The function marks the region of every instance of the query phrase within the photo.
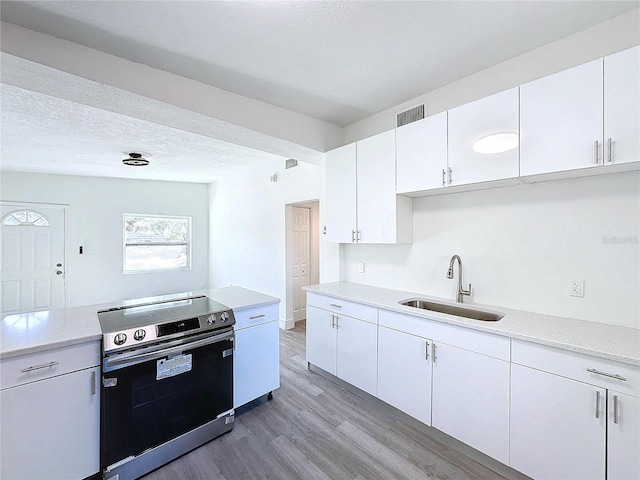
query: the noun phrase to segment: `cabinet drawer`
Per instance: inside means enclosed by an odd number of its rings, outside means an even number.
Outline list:
[[[265,323],[279,319],[279,311],[278,304],[270,304],[237,311],[234,309],[234,315],[236,320],[235,329],[237,330]]]
[[[322,309],[356,318],[372,323],[378,323],[378,308],[340,299],[308,292],[307,295],[307,304]]]
[[[35,353],[12,357],[0,360],[0,369],[3,373],[0,377],[0,388],[3,389],[36,381],[100,365],[100,342],[96,341],[52,349]]]
[[[380,310],[379,317],[379,324],[403,332],[431,339],[435,342],[440,342],[485,355],[507,361],[510,361],[510,338],[448,324],[433,320],[384,310]]]
[[[562,350],[557,348],[516,340],[512,340],[512,362],[518,364],[530,367],[604,388],[608,388],[640,398],[640,367],[569,351]],[[616,375],[623,378],[616,378],[606,375]]]

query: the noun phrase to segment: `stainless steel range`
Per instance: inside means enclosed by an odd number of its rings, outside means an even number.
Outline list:
[[[197,296],[116,308],[98,312],[103,335],[101,426],[101,468],[104,480],[128,480],[137,478],[218,436],[231,430],[234,424],[233,399],[233,362],[235,318],[231,309],[204,296]]]

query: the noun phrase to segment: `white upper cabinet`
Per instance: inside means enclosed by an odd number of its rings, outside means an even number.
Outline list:
[[[395,131],[391,130],[328,152],[325,156],[326,174],[326,221],[327,241],[338,243],[410,243],[412,239],[412,199],[396,195]]]
[[[409,243],[412,239],[412,201],[406,197],[397,197],[395,184],[396,170],[395,145],[395,132],[391,130],[357,142],[357,241],[364,243]]]
[[[521,121],[520,162],[520,175],[524,176],[594,167],[603,165],[603,60],[600,59],[520,86],[520,117]]]
[[[403,126],[396,129],[397,192],[399,194],[442,188],[446,185],[447,153],[447,111]]]
[[[326,233],[328,242],[341,243],[351,243],[355,236],[352,232],[356,227],[357,222],[356,211],[356,144],[352,143],[325,153],[326,203]]]
[[[519,177],[519,152],[517,140],[519,133],[518,88],[514,88],[450,110],[448,116],[448,185],[468,184]],[[480,140],[484,140],[485,148],[474,147]],[[513,141],[513,146],[506,145],[507,137]]]
[[[604,166],[640,161],[640,46],[638,46],[604,58]]]

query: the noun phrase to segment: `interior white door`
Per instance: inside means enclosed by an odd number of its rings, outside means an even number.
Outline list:
[[[2,239],[0,249],[0,275],[1,291],[0,296],[2,317],[12,314],[65,307],[64,222],[64,208],[59,208],[7,205],[2,205],[0,230]]]
[[[293,263],[293,312],[294,322],[306,319],[306,293],[302,288],[309,285],[310,237],[309,239],[310,228],[309,224],[310,218],[310,208],[292,207]]]

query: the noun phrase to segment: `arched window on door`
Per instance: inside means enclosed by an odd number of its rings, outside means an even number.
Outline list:
[[[49,226],[49,222],[45,216],[33,210],[16,210],[6,215],[2,220],[2,226],[26,226],[47,227]]]

